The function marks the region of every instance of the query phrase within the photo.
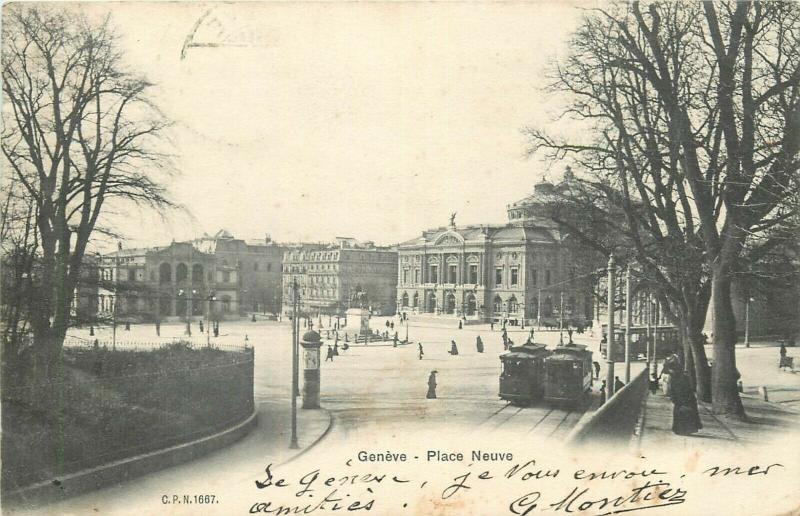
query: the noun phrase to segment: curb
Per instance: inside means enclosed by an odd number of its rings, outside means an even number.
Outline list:
[[[119,460],[106,464],[68,474],[58,479],[40,482],[3,494],[3,503],[16,505],[23,503],[31,506],[54,502],[121,482],[189,461],[227,446],[242,438],[257,425],[257,413],[255,409],[247,418],[230,428],[205,437],[159,450]]]
[[[331,411],[327,409],[323,408],[320,410],[324,410],[328,416],[328,424],[324,431],[308,446],[302,449],[296,454],[279,464],[280,465],[284,465],[289,463],[300,457],[310,450],[314,447],[325,438],[332,429],[334,425],[334,417]]]

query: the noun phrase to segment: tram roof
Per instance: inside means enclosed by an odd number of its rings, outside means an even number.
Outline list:
[[[512,346],[508,352],[500,356],[503,357],[510,357],[514,356],[521,357],[527,357],[540,354],[548,351],[545,345],[543,345],[532,343],[534,344],[525,344],[518,346]]]

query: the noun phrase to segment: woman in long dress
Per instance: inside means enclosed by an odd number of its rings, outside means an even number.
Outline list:
[[[459,354],[457,346],[454,340],[452,340],[451,343],[451,347],[450,354],[453,355],[457,355]]]
[[[673,402],[673,420],[672,429],[675,434],[682,435],[688,435],[696,432],[702,428],[702,424],[700,419],[697,401],[695,394],[688,377],[683,371],[673,369],[670,373],[670,397]]]
[[[428,399],[437,399],[436,392],[436,387],[437,385],[435,376],[437,372],[435,370],[430,373],[428,381],[428,389],[426,397]]]
[[[484,346],[482,340],[480,336],[477,336],[476,341],[477,352],[479,353],[483,353],[484,351]]]

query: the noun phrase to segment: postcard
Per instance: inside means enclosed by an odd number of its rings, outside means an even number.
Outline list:
[[[792,2],[635,2],[555,0],[507,2],[144,2],[10,2],[2,6],[2,159],[0,219],[2,285],[2,512],[11,515],[290,515],[365,514],[397,516],[797,514],[800,509],[800,123],[800,6]]]

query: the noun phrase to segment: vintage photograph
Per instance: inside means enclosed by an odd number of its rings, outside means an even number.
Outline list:
[[[607,515],[786,515],[800,512],[800,33],[800,4],[793,1],[532,1],[524,2],[144,2],[12,2],[2,5],[2,118],[0,190],[2,513],[11,515],[368,514],[392,516]]]

